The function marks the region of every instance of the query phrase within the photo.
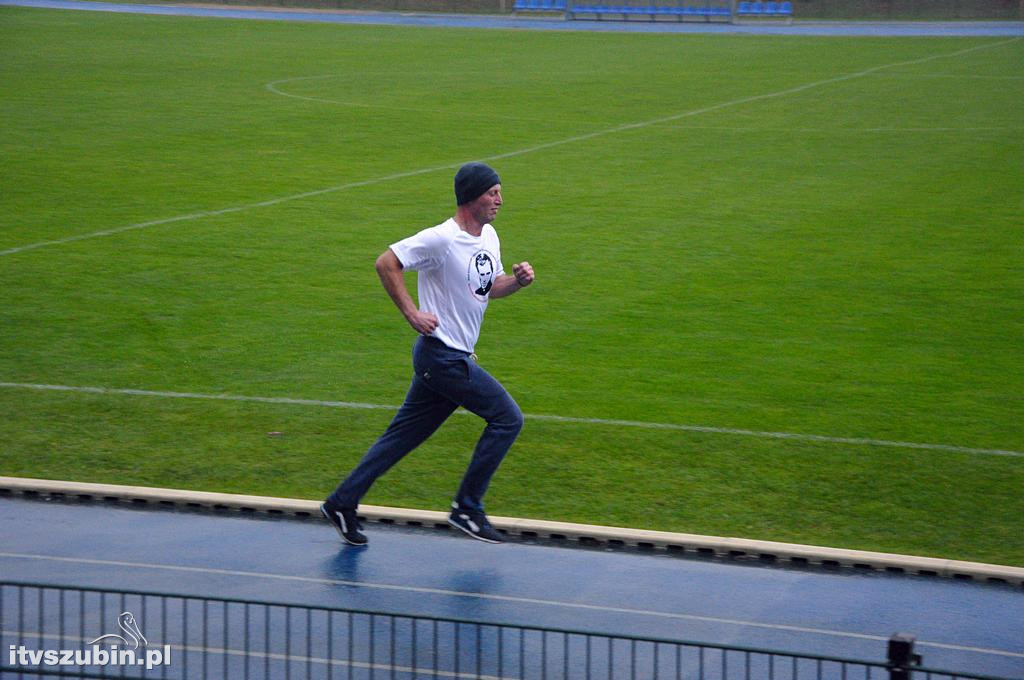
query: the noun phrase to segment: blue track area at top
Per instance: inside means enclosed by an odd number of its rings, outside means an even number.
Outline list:
[[[903,36],[991,37],[1024,36],[1024,22],[870,22],[813,22],[745,24],[728,23],[568,20],[560,18],[532,18],[515,16],[409,13],[389,12],[301,11],[280,9],[131,4],[74,0],[0,0],[0,6],[10,6],[182,16],[373,25],[529,30],[673,33],[750,34],[759,35],[896,37]]]
[[[368,548],[343,547],[332,527],[322,520],[270,519],[226,513],[206,514],[159,508],[0,498],[0,573],[3,579],[51,584],[229,598],[473,620],[783,650],[791,652],[883,661],[888,638],[895,632],[914,633],[927,667],[1024,679],[1024,592],[1019,587],[851,570],[800,569],[658,555],[511,542],[492,546],[446,531],[370,524]],[[3,605],[3,645],[12,644],[17,617],[10,594]]]

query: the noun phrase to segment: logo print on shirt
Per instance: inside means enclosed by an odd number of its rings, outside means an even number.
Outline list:
[[[471,256],[467,274],[467,281],[470,289],[475,297],[482,302],[487,300],[489,292],[493,284],[495,267],[495,259],[488,251],[482,250]]]

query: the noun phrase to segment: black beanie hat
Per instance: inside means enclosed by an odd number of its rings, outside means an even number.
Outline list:
[[[474,200],[482,195],[495,185],[501,183],[497,172],[483,162],[471,162],[463,165],[455,175],[454,184],[457,205],[463,205]]]

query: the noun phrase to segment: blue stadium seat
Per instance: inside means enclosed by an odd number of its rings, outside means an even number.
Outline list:
[[[793,13],[793,5],[791,0],[770,0],[766,1],[756,0],[744,0],[736,5],[736,16],[743,16],[786,17],[791,20]]]
[[[700,17],[706,19],[714,17],[731,18],[731,9],[727,6],[718,5],[686,6],[678,4],[681,0],[660,0],[662,4],[656,4],[659,0],[648,0],[646,4],[596,4],[572,2],[571,6],[566,6],[566,0],[516,0],[516,9],[520,8],[522,3],[532,3],[541,2],[545,3],[556,2],[560,5],[558,9],[568,12],[569,17],[574,19],[576,15],[595,15],[599,19],[606,15],[625,20],[635,16],[654,21],[663,16],[676,17],[681,20],[685,17]]]
[[[515,0],[513,7],[513,11],[565,11],[567,8],[567,0]]]

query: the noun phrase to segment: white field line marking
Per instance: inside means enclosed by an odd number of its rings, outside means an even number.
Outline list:
[[[1024,457],[1024,452],[1009,450],[979,448],[949,445],[884,440],[880,439],[841,437],[798,433],[776,432],[694,425],[613,419],[574,417],[544,414],[524,414],[527,419],[548,422],[704,433],[864,446],[900,448],[982,455],[994,455],[1014,457]],[[270,397],[129,389],[8,382],[0,382],[0,388],[112,395],[145,396],[149,397],[246,402],[355,409],[398,411],[398,406],[357,402],[304,399],[284,397]],[[473,415],[460,409],[457,414]]]
[[[43,241],[0,251],[0,257],[53,245],[60,245],[88,239],[113,235],[129,231],[143,229],[154,226],[228,214],[264,207],[268,207],[291,201],[322,195],[334,192],[376,184],[459,167],[462,163],[454,163],[448,165],[426,168],[358,181],[332,187],[275,198],[264,201],[209,211],[203,211],[145,222],[53,240]]]
[[[889,127],[855,128],[834,127],[828,128],[801,127],[774,128],[750,126],[733,126],[691,125],[687,124],[675,126],[674,130],[706,130],[728,132],[755,133],[808,134],[825,134],[829,135],[846,134],[882,134],[941,133],[1008,132],[1024,132],[1024,127],[1016,126],[928,127]]]
[[[866,640],[887,641],[888,636],[859,633],[785,624],[781,624],[689,614],[514,596],[451,590],[439,588],[331,579],[205,567],[197,567],[33,554],[0,552],[0,558],[35,560],[115,567],[172,571],[176,572],[274,580],[279,581],[350,587],[475,599],[529,605],[547,606],[600,612],[689,621]],[[1024,654],[1010,651],[918,641],[917,644],[949,649],[1018,658],[1024,658]]]
[[[886,77],[930,78],[943,79],[967,79],[990,80],[1024,80],[1024,76],[993,75],[975,74],[925,74],[909,72],[890,72],[882,75]]]
[[[883,70],[960,56],[984,49],[989,49],[1020,41],[1020,36],[1006,40],[985,44],[948,53],[938,54],[912,60],[877,66],[857,72],[829,78],[774,92],[750,96],[651,120],[629,123],[486,157],[479,160],[492,161],[515,157],[569,144],[653,126],[749,103],[784,97],[820,87],[863,77]],[[462,165],[460,161],[453,163],[402,172],[301,193],[278,197],[258,202],[209,211],[203,211],[145,222],[63,238],[33,243],[0,251],[0,257],[54,245],[59,245],[177,222],[187,221],[273,206],[282,203],[385,182],[446,170],[452,170]]]
[[[349,101],[344,100],[294,94],[281,90],[277,86],[286,83],[308,80],[339,78],[344,76],[337,74],[294,77],[270,82],[265,85],[265,89],[275,94],[296,99],[349,107],[389,110],[418,113],[444,114],[448,116],[471,117],[530,122],[550,122],[551,118],[520,116],[511,116],[495,114],[491,112],[472,109],[454,111],[422,107],[408,107]]]

